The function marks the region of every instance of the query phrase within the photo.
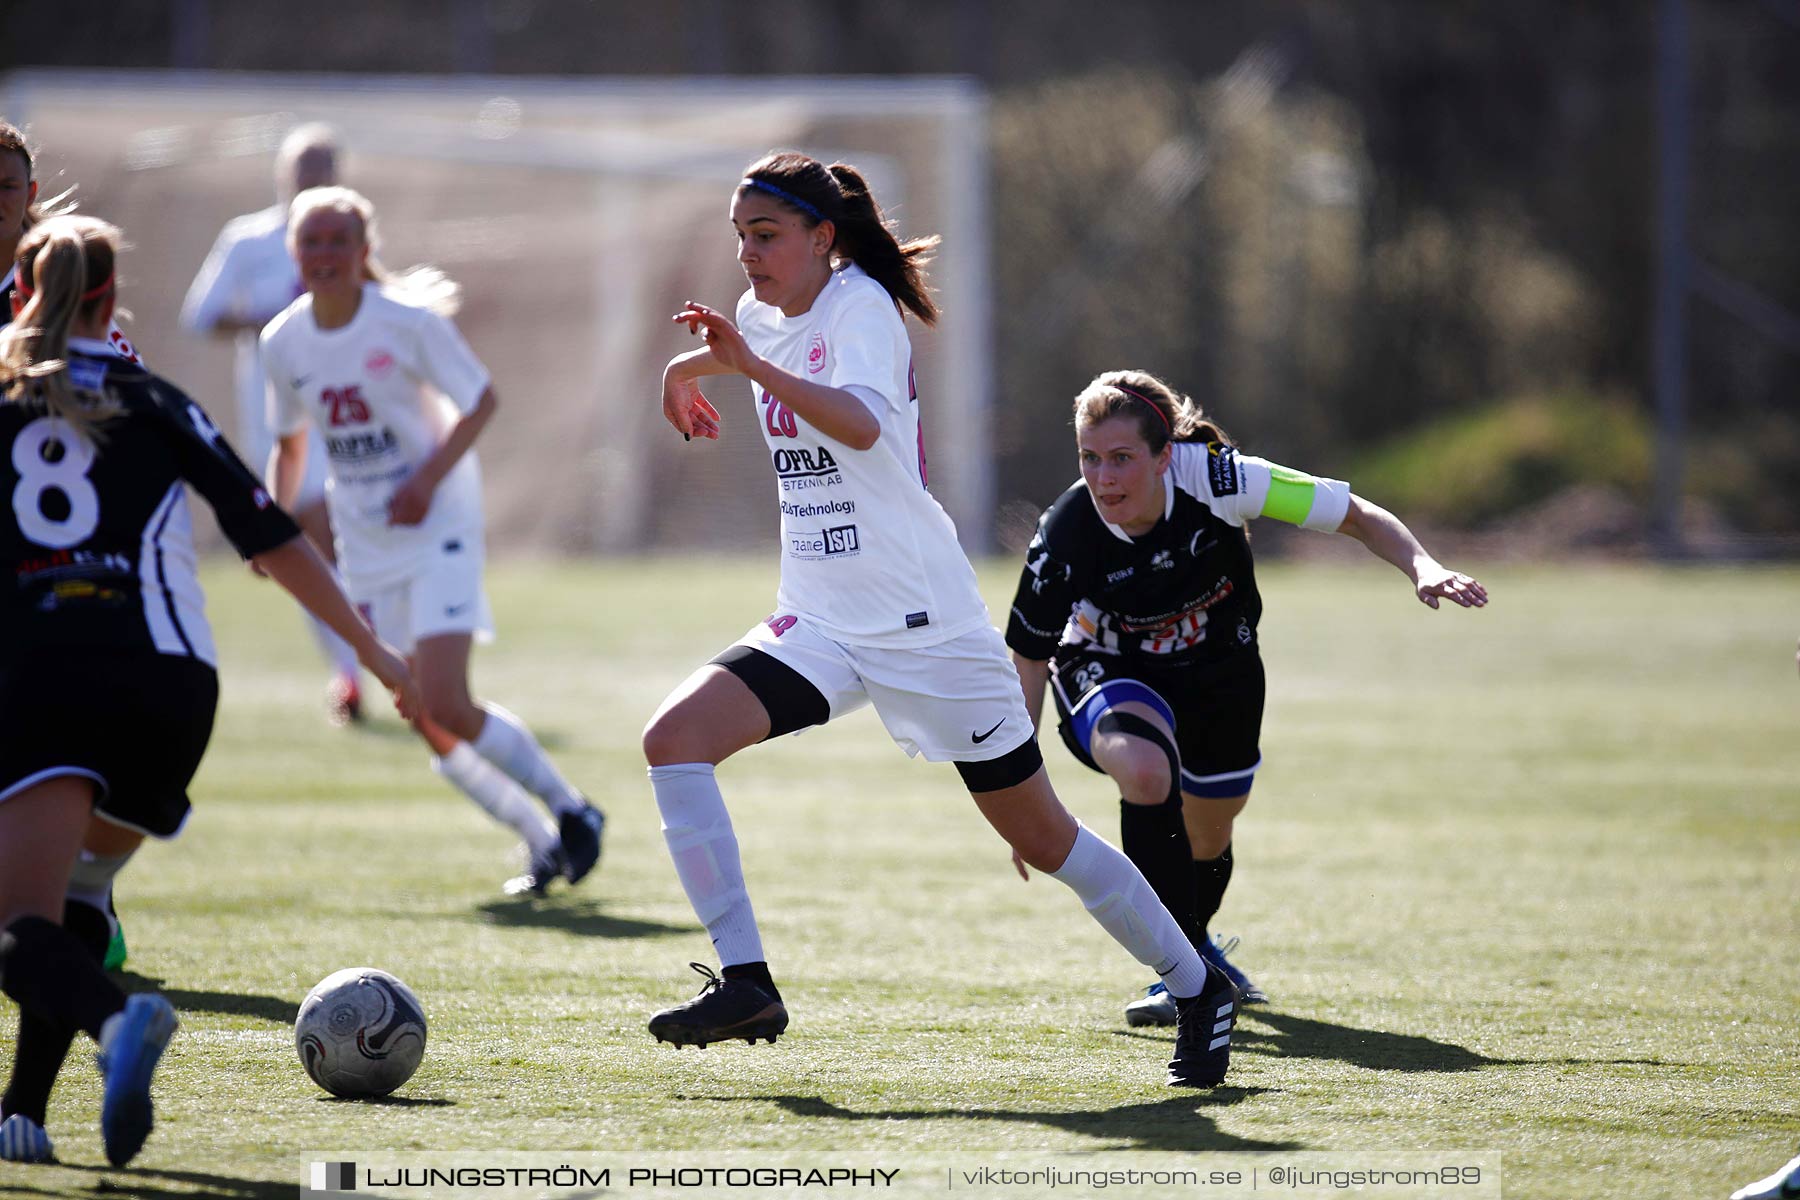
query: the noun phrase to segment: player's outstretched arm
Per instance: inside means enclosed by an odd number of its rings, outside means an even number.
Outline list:
[[[1440,598],[1448,599],[1464,607],[1483,607],[1488,599],[1485,587],[1471,577],[1445,568],[1426,551],[1406,525],[1390,512],[1352,493],[1346,515],[1337,531],[1360,541],[1374,554],[1395,566],[1412,581],[1418,598],[1430,607],[1438,609]]]
[[[402,716],[411,721],[421,710],[418,688],[404,659],[377,636],[357,614],[318,553],[302,533],[279,546],[254,557],[253,566],[282,586],[306,609],[346,641],[356,651],[359,661],[393,693],[394,701]]]

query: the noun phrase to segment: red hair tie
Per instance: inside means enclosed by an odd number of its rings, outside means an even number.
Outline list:
[[[1168,419],[1160,407],[1139,392],[1116,383],[1109,385],[1120,392],[1139,400],[1151,409],[1157,416],[1172,439],[1172,428]]]
[[[113,287],[115,280],[113,274],[109,273],[101,283],[81,294],[79,300],[84,303],[97,299]],[[34,296],[35,292],[21,276],[15,280],[15,287],[19,295],[28,301]]]

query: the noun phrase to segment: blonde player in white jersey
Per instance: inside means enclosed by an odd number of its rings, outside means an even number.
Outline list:
[[[416,726],[434,753],[433,767],[493,816],[520,832],[529,850],[529,867],[507,890],[542,894],[557,876],[578,883],[600,855],[601,815],[560,774],[527,728],[505,708],[470,697],[467,669],[473,640],[493,636],[483,583],[484,531],[480,473],[472,445],[498,407],[488,373],[447,317],[456,310],[459,288],[431,267],[391,276],[375,257],[374,207],[354,190],[328,186],[297,195],[288,220],[289,242],[306,292],[264,329],[260,342],[277,442],[270,463],[271,489],[284,504],[297,488],[307,457],[309,423],[322,433],[331,464],[327,496],[347,591],[384,638],[411,655],[426,707]],[[557,819],[551,822],[525,795],[533,792]]]
[[[267,462],[273,443],[267,416],[267,390],[258,350],[258,332],[301,294],[298,275],[286,243],[288,204],[301,190],[337,183],[338,149],[336,135],[328,125],[310,124],[297,127],[285,137],[276,155],[274,174],[278,204],[228,221],[189,288],[180,315],[181,325],[191,332],[232,337],[236,343],[234,378],[237,400],[235,443],[251,464]],[[354,651],[324,624],[309,618],[321,652],[334,672],[325,693],[328,712],[334,723],[345,724],[361,718],[358,666]],[[333,558],[332,535],[325,505],[326,457],[322,442],[314,436],[304,477],[290,511],[329,563]]]
[[[910,754],[955,764],[982,814],[1027,862],[1071,887],[1102,926],[1141,962],[1156,970],[1183,1005],[1168,1083],[1206,1088],[1224,1079],[1236,1006],[1230,980],[1206,966],[1130,860],[1067,813],[1048,782],[1016,672],[989,617],[950,520],[926,489],[918,409],[901,306],[929,324],[937,317],[921,269],[935,238],[897,243],[857,170],[784,151],[754,163],[734,189],[730,214],[749,288],[737,307],[737,322],[692,301],[674,319],[705,335],[706,347],[670,361],[663,382],[664,415],[685,436],[718,437],[721,419],[696,386],[701,376],[735,374],[751,380],[755,416],[777,471],[783,553],[776,612],[671,693],[644,731],[644,750],[673,865],[723,964],[694,1000],[653,1016],[649,1029],[659,1040],[700,1045],[733,1038],[774,1040],[787,1027],[788,1015],[770,973],[742,873],[737,842],[714,775],[715,765],[748,746],[873,704],[894,740]]]

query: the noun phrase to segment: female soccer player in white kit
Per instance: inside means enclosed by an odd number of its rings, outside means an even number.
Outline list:
[[[286,247],[288,206],[300,190],[337,183],[338,152],[335,133],[326,125],[310,124],[296,127],[284,139],[275,157],[274,178],[278,201],[275,205],[231,220],[223,228],[187,292],[180,315],[181,325],[192,332],[231,336],[237,342],[234,369],[237,403],[235,443],[249,463],[265,464],[274,444],[267,417],[267,388],[258,350],[258,335],[265,324],[292,303],[302,291],[293,260]],[[334,723],[357,721],[361,714],[356,654],[324,624],[313,620],[313,635],[333,672],[326,691],[327,710]],[[316,435],[291,513],[329,562],[333,558],[332,535],[325,507],[326,454]]]
[[[698,1045],[733,1038],[774,1040],[787,1027],[788,1015],[770,974],[743,878],[737,842],[714,775],[716,763],[761,740],[820,724],[870,702],[903,750],[956,765],[982,814],[1027,861],[1071,887],[1102,926],[1141,962],[1155,969],[1182,1005],[1169,1083],[1212,1087],[1225,1077],[1237,1001],[1230,981],[1202,961],[1135,866],[1064,810],[1048,782],[1016,672],[989,617],[950,520],[927,491],[909,346],[900,306],[930,324],[937,316],[920,268],[935,239],[897,243],[857,170],[786,151],[757,161],[734,190],[730,215],[750,289],[739,302],[736,321],[692,301],[674,319],[705,335],[706,347],[670,361],[663,382],[664,415],[684,436],[718,437],[720,417],[695,384],[703,375],[736,374],[750,379],[757,418],[778,476],[783,556],[776,612],[675,689],[644,731],[644,749],[673,864],[723,963],[696,998],[652,1017],[649,1030],[660,1040]]]
[[[484,526],[479,468],[471,446],[498,407],[489,376],[447,316],[456,309],[458,288],[440,273],[425,267],[392,277],[375,258],[374,207],[354,190],[312,188],[295,197],[288,224],[290,245],[306,292],[265,328],[260,338],[277,442],[270,466],[273,491],[285,503],[305,468],[308,422],[319,428],[331,459],[328,501],[347,589],[382,637],[412,654],[426,709],[416,725],[434,753],[433,768],[526,841],[530,865],[507,889],[542,894],[558,875],[576,883],[592,869],[599,856],[602,816],[560,774],[527,728],[505,708],[471,699],[467,679],[472,640],[493,635],[483,582]],[[547,820],[520,788],[542,799],[558,820]]]

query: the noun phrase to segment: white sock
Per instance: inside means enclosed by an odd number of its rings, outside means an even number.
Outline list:
[[[691,763],[650,767],[649,774],[662,823],[661,827],[677,873],[696,915],[705,925],[724,966],[766,960],[742,873],[738,844],[711,764]]]
[[[519,833],[533,854],[544,854],[558,843],[559,835],[556,827],[518,785],[491,765],[466,742],[459,741],[448,755],[432,758],[432,768],[496,819]]]
[[[1172,994],[1179,998],[1197,996],[1203,989],[1207,974],[1204,963],[1137,867],[1124,854],[1082,824],[1064,865],[1051,876],[1073,889],[1098,923],[1140,962],[1156,971]]]
[[[308,614],[307,619],[313,635],[321,653],[336,673],[354,675],[359,671],[360,666],[354,649],[328,626],[317,618]]]
[[[487,714],[482,728],[471,744],[477,753],[541,799],[558,815],[577,810],[584,804],[583,798],[561,775],[526,726],[513,714],[495,704],[483,702],[478,706]]]

